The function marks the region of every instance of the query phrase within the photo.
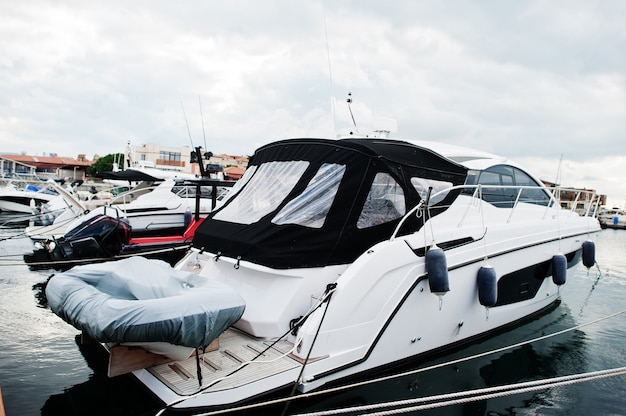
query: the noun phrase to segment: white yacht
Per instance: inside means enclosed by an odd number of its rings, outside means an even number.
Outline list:
[[[601,224],[602,228],[617,228],[626,229],[626,210],[618,207],[607,208],[603,207],[599,210],[598,218]]]
[[[39,187],[29,184],[22,189],[17,188],[10,183],[0,189],[0,212],[31,213],[33,209],[54,200],[57,195],[47,187]]]
[[[135,236],[159,235],[177,233],[183,233],[188,223],[188,217],[198,209],[199,215],[203,217],[209,213],[216,202],[213,197],[213,186],[204,185],[199,187],[195,184],[175,179],[162,179],[140,176],[131,176],[137,174],[128,170],[123,172],[129,177],[142,178],[137,185],[128,191],[122,193],[102,204],[95,205],[88,201],[81,201],[73,195],[68,193],[63,193],[64,203],[63,212],[57,215],[52,223],[48,225],[32,225],[26,228],[25,232],[34,241],[52,240],[61,237],[86,221],[96,217],[104,215],[127,221]],[[216,192],[225,192],[226,186],[215,187]],[[196,192],[200,189],[199,204],[196,204]],[[50,206],[49,211],[55,210]]]
[[[342,139],[290,139],[272,143],[257,149],[244,176],[196,231],[191,252],[171,272],[185,288],[201,277],[227,288],[243,300],[246,308],[224,332],[203,339],[197,354],[152,361],[147,368],[124,367],[171,409],[230,408],[283,388],[306,392],[456,346],[543,312],[559,300],[559,285],[566,284],[567,270],[582,261],[589,268],[595,263],[593,239],[601,229],[594,212],[578,213],[561,208],[559,202],[539,180],[509,160],[491,154],[434,143],[364,138]],[[57,285],[52,276],[47,291],[51,309],[109,349],[112,358],[121,341],[180,343],[174,339],[112,339],[71,318],[72,308],[64,308],[61,279]],[[78,301],[82,313],[88,313],[89,307]],[[73,278],[81,273],[75,267]]]

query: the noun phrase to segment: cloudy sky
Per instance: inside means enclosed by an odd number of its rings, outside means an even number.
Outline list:
[[[593,188],[608,195],[611,204],[626,204],[626,0],[501,1],[423,0],[410,1],[370,0],[158,1],[150,0],[91,2],[76,0],[0,1],[0,153],[25,152],[35,155],[54,153],[75,158],[81,152],[91,157],[121,151],[129,139],[133,144],[158,143],[171,146],[200,145],[216,153],[251,155],[258,146],[277,139],[296,136],[329,137],[355,130],[364,133],[378,127],[393,128],[393,137],[432,140],[478,148],[510,157],[543,179],[560,181],[563,185]],[[345,100],[351,91],[356,130]]]

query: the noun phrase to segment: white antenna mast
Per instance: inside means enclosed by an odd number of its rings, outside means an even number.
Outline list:
[[[561,169],[563,154],[561,154],[559,160],[557,171],[554,183],[554,187],[553,194],[556,199],[557,203],[560,206],[561,193],[559,189],[559,182],[561,179]]]
[[[190,131],[189,124],[188,124],[186,115],[183,103],[181,101],[181,106],[183,113],[186,125],[188,132],[192,150],[194,147],[193,142]]]
[[[555,180],[555,186],[559,184],[559,182],[561,179],[561,168],[563,156],[563,154],[561,154],[559,160],[556,177]]]
[[[358,128],[351,108],[352,98],[351,96],[353,95],[349,91],[347,101],[349,110],[355,130],[358,134]]]
[[[199,98],[199,103],[201,118],[202,129],[204,142],[205,151],[209,151],[208,150],[206,142],[205,127],[204,129],[203,115],[201,102],[201,98],[199,95],[198,100]]]

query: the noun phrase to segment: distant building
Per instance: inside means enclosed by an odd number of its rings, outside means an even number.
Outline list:
[[[238,167],[232,166],[223,169],[224,179],[229,180],[237,180],[241,178],[245,172],[245,169],[240,168]]]
[[[179,147],[173,147],[150,143],[137,146],[131,145],[129,141],[125,155],[126,161],[125,168],[132,167],[152,167],[165,170],[188,173],[192,173],[190,165],[190,158],[191,148],[187,146]]]
[[[0,159],[0,178],[21,177],[60,178],[85,180],[87,176],[87,168],[97,160],[99,156],[95,155],[93,161],[88,160],[85,154],[79,154],[77,158],[60,157],[55,155],[43,156],[32,156],[24,154],[1,154]],[[134,146],[129,142],[126,149],[124,161],[119,161],[122,169],[130,167],[152,167],[164,170],[200,175],[200,168],[189,146],[175,147],[151,143]],[[205,167],[218,176],[222,175],[230,179],[239,179],[247,167],[248,158],[244,156],[233,156],[225,154],[213,155],[202,150],[202,161]]]
[[[591,196],[595,194],[595,189],[577,188],[570,188],[561,190],[557,196],[560,202],[561,207],[563,208],[581,213],[585,212],[589,209],[597,209],[601,206],[605,205],[607,197],[606,195],[596,195],[595,199]],[[549,188],[555,188],[556,184],[546,181],[541,181]]]
[[[93,162],[85,159],[85,155],[79,155],[79,159],[55,156],[32,156],[24,154],[4,154],[0,156],[0,177],[6,178],[15,177],[32,177],[36,176],[43,179],[48,178],[64,178],[85,180],[87,174],[87,169]]]
[[[248,157],[242,156],[233,156],[225,154],[221,154],[219,155],[214,155],[209,158],[209,163],[218,164],[225,168],[230,167],[235,167],[246,170],[248,163]]]
[[[126,167],[139,166],[154,167],[160,169],[200,175],[200,169],[195,154],[192,155],[192,150],[190,146],[175,147],[167,146],[151,143],[135,146],[128,143],[126,154]],[[223,172],[225,168],[234,167],[241,169],[243,172],[247,168],[248,158],[244,156],[233,156],[225,154],[213,155],[209,153],[210,157],[207,160],[207,152],[202,150],[202,160],[205,167],[214,172]],[[217,169],[218,165],[221,169]]]

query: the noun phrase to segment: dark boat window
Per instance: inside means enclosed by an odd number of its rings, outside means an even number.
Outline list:
[[[476,175],[468,175],[468,179],[477,184],[484,185],[482,192],[483,199],[497,207],[512,208],[519,194],[519,202],[524,202],[542,205],[547,205],[551,199],[539,183],[534,180],[528,175],[519,169],[511,166],[501,165],[497,165],[480,172],[476,182]],[[520,187],[532,187],[531,189],[525,188],[520,191]],[[467,181],[466,184],[472,184]]]
[[[387,173],[378,172],[375,177],[360,215],[357,224],[357,228],[362,229],[386,223],[394,220],[403,216],[406,213],[404,192],[399,184]]]
[[[515,184],[518,186],[523,186],[538,187],[535,189],[523,189],[520,197],[520,201],[546,206],[550,203],[550,198],[543,189],[540,188],[541,185],[536,182],[528,175],[524,172],[518,169],[514,169],[515,179]]]
[[[293,199],[280,210],[271,222],[278,225],[287,224],[295,224],[313,228],[321,228],[324,224],[327,215],[334,200],[342,178],[346,169],[345,165],[324,163],[302,193]]]
[[[276,209],[293,189],[309,165],[307,161],[276,161],[262,164],[257,168],[255,173],[248,181],[241,190],[229,203],[212,218],[216,220],[242,224],[250,224],[258,221],[264,216]]]

